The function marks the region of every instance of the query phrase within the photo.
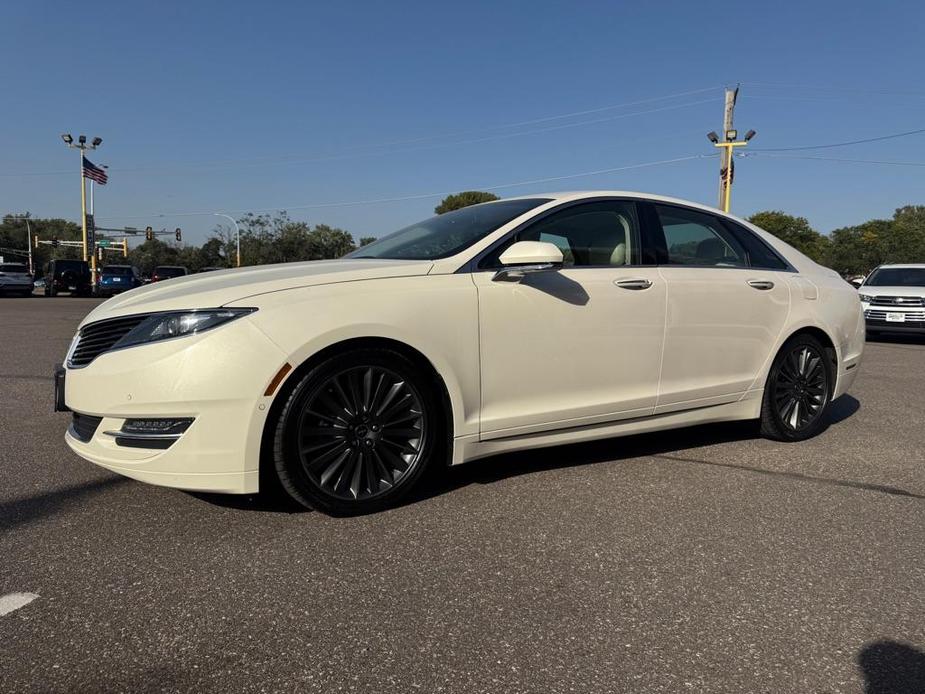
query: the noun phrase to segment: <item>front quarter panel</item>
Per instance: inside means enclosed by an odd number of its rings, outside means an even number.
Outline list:
[[[300,288],[251,297],[228,305],[255,306],[260,309],[248,318],[287,355],[285,360],[295,368],[320,351],[337,343],[356,338],[380,337],[404,343],[424,355],[434,367],[446,385],[453,411],[454,436],[478,433],[479,383],[478,314],[476,289],[469,274],[452,274],[366,280]]]

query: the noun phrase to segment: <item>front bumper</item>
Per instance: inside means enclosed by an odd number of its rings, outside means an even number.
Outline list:
[[[88,440],[82,440],[72,428],[64,436],[69,447],[82,458],[120,474],[149,483],[191,490],[230,493],[252,493],[257,491],[261,435],[272,398],[263,395],[266,387],[285,360],[285,354],[245,317],[201,334],[104,353],[84,368],[67,368],[64,395],[66,406],[76,413],[102,418]],[[127,418],[182,418],[193,418],[192,424],[166,450],[120,445],[110,432],[119,431]]]
[[[866,318],[866,325],[867,329],[873,331],[892,332],[915,333],[925,333],[925,321],[914,321],[906,320],[901,322],[880,320]]]

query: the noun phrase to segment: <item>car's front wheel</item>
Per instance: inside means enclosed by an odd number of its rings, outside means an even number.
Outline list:
[[[790,339],[780,350],[771,368],[765,388],[761,413],[761,433],[766,437],[782,441],[798,441],[810,438],[821,432],[826,423],[826,413],[830,405],[833,380],[833,369],[825,349],[819,341],[810,335],[802,334]]]
[[[436,455],[439,444],[440,416],[439,403],[429,376],[402,354],[384,349],[359,349],[329,358],[307,372],[290,392],[281,412],[275,431],[273,456],[277,474],[284,490],[305,506],[337,515],[349,515],[372,512],[392,505],[411,490]]]

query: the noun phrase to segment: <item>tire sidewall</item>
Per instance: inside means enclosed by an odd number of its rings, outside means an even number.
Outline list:
[[[338,516],[357,515],[378,511],[393,505],[408,493],[424,475],[438,453],[442,418],[439,404],[429,375],[400,353],[384,349],[358,349],[328,358],[304,374],[286,394],[286,400],[276,424],[273,451],[274,464],[279,481],[288,494],[307,507]],[[416,391],[421,401],[425,417],[423,452],[415,466],[395,487],[374,498],[352,501],[340,499],[332,496],[319,489],[310,479],[302,466],[298,450],[299,419],[304,406],[330,377],[346,370],[364,366],[371,366],[389,369],[405,379]]]

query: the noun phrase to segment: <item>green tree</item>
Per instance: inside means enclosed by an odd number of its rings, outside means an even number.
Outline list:
[[[749,217],[748,221],[779,238],[817,262],[824,264],[828,263],[830,239],[813,229],[806,218],[792,216],[780,211],[761,211]]]
[[[435,207],[435,213],[440,214],[459,209],[472,205],[487,202],[498,200],[498,197],[492,193],[479,191],[466,191],[449,195],[442,200],[440,204]]]
[[[372,243],[376,241],[376,237],[361,237],[359,240],[359,247],[363,247]]]
[[[149,275],[157,265],[178,265],[178,250],[157,238],[147,241],[129,251],[128,263],[139,268],[143,274]]]
[[[922,262],[925,257],[925,206],[912,205],[902,207],[896,210],[892,221],[891,232],[881,240],[882,255],[885,262],[901,263],[906,262]]]
[[[844,276],[865,274],[884,261],[882,242],[892,234],[893,221],[889,220],[871,220],[860,225],[836,229],[830,233],[830,251],[829,262],[830,266]]]

